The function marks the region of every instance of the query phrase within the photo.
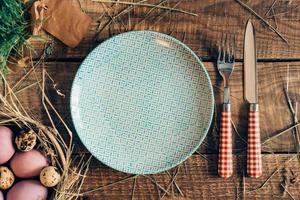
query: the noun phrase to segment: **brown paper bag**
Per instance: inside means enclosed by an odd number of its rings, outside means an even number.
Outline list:
[[[34,3],[31,9],[31,14],[33,19],[35,19],[35,25],[34,32],[37,32],[39,30],[39,26],[46,31],[70,47],[76,47],[80,42],[84,36],[87,32],[92,20],[89,16],[82,12],[79,8],[72,6],[71,1],[63,0],[41,0]]]

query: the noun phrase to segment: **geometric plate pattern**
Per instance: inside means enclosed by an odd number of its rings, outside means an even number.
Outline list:
[[[164,171],[174,167],[184,161],[195,152],[205,137],[211,124],[214,107],[214,100],[211,82],[205,67],[194,52],[181,42],[174,38],[164,34],[150,31],[132,31],[115,36],[105,41],[93,50],[82,63],[74,80],[71,93],[71,114],[76,131],[82,142],[86,147],[97,159],[113,169],[132,174],[152,174]]]

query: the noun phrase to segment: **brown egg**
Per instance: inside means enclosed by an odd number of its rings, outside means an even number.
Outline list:
[[[45,200],[47,199],[48,191],[46,187],[42,186],[42,185],[39,181],[33,180],[25,180],[20,182],[19,182],[12,187],[7,194],[7,200]]]
[[[56,186],[59,182],[61,178],[61,176],[59,172],[56,167],[50,166],[49,166],[45,168],[41,171],[40,178],[40,180],[43,185],[47,187],[52,187]]]
[[[13,157],[10,163],[11,168],[16,177],[22,178],[26,178],[38,176],[42,170],[44,168],[49,165],[48,164],[47,159],[42,153],[35,149],[27,152],[17,152]]]
[[[8,167],[0,166],[0,189],[5,190],[9,188],[13,185],[14,181],[14,176],[10,169],[6,168]]]
[[[0,165],[6,163],[12,157],[15,152],[14,146],[13,143],[13,139],[14,135],[12,131],[8,128],[4,126],[0,126]]]

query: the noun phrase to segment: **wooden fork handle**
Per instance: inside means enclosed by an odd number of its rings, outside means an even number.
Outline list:
[[[218,168],[218,173],[220,177],[227,178],[233,175],[233,167],[232,146],[232,134],[231,115],[230,104],[223,104],[223,109],[221,117],[221,127],[220,134],[219,147]]]
[[[261,147],[260,129],[259,122],[259,111],[258,104],[250,104],[250,109],[248,119],[248,137],[247,158],[247,173],[249,177],[257,178],[261,176],[262,174],[262,168]]]

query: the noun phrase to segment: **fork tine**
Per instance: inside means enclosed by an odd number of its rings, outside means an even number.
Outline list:
[[[233,62],[235,62],[235,55],[234,57],[236,50],[236,42],[237,44],[236,38],[236,34],[234,34],[234,36],[233,41],[234,39],[233,44]]]
[[[227,57],[226,62],[230,62],[230,63],[234,62],[234,57],[235,41],[235,34],[229,34],[228,36],[227,34],[226,43],[226,55]]]
[[[223,45],[224,41],[224,35],[222,32],[221,37],[221,39],[218,45],[218,62],[223,62],[223,54],[224,56],[223,51],[224,47],[223,49],[224,43]]]
[[[227,35],[226,34],[222,34],[222,53],[223,53],[222,57],[222,61],[225,62],[226,56],[226,41]]]
[[[231,36],[230,34],[226,34],[226,41],[225,39],[226,45],[226,52],[225,54],[226,58],[226,62],[231,62],[231,55],[232,57],[231,50]]]
[[[231,56],[231,50],[230,52],[231,44],[231,36],[232,35],[228,34],[226,36],[226,48],[227,62],[230,62]]]
[[[230,58],[229,56],[230,60],[228,61],[233,62],[233,58],[234,54],[233,50],[234,46],[234,34],[232,35],[230,35],[230,48],[229,46]]]
[[[218,46],[218,61],[221,62],[228,62],[232,63],[235,62],[235,58],[234,54],[235,54],[236,39],[236,35],[234,34],[230,34],[222,33],[221,37],[221,41]]]
[[[221,44],[219,42],[218,49],[218,63],[220,61],[221,53]]]

